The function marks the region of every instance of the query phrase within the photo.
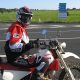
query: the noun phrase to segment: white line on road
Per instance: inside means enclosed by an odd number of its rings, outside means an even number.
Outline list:
[[[6,55],[0,55],[0,57],[6,57]]]
[[[25,29],[39,29],[50,28],[62,28],[60,27],[29,27]],[[7,30],[9,28],[0,28],[0,30]]]
[[[80,39],[80,37],[74,37],[72,38],[56,38],[59,39]],[[7,40],[0,40],[0,42],[5,42]],[[45,39],[39,39],[41,40],[45,40]],[[36,40],[34,39],[29,39],[32,40]],[[51,39],[47,39],[46,40],[50,40]],[[54,37],[53,40],[55,39]]]
[[[73,31],[78,32],[80,32],[80,30],[69,30],[65,31],[57,30],[55,31],[48,31],[48,33],[53,33],[51,32],[55,33],[53,32],[60,32],[58,33],[63,32],[72,32],[70,31],[75,32]],[[38,32],[37,31],[35,32],[30,31],[32,32],[27,32],[30,33],[41,33],[43,33],[38,31]]]
[[[25,29],[32,29],[45,28],[66,28],[68,26],[62,25],[31,25],[27,28]],[[0,28],[0,30],[5,30],[9,28],[7,28]],[[72,26],[75,27],[80,27],[80,25],[74,25],[76,26]],[[45,27],[48,26],[50,27]]]

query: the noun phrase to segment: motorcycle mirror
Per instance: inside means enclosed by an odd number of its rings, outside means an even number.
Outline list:
[[[44,31],[43,29],[41,33],[44,35],[46,35],[48,31],[49,30],[44,29]]]
[[[46,35],[48,31],[49,30],[44,29],[44,31],[43,29],[41,33],[44,35],[45,38],[45,42],[46,40]]]
[[[62,43],[61,44],[60,46],[63,48],[66,48],[66,43],[64,42]]]

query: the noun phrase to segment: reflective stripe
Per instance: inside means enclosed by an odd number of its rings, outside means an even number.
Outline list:
[[[21,52],[23,50],[20,48],[16,48],[18,49],[11,49],[12,52]]]
[[[16,43],[13,45],[9,45],[10,49],[22,48],[23,47],[23,43],[18,42],[20,43]]]
[[[29,38],[23,31],[22,39],[26,44],[29,43]]]
[[[10,32],[7,32],[6,35],[6,41],[10,40],[10,36],[11,36]]]
[[[38,72],[39,71],[44,67],[46,63],[45,62],[41,62],[41,63],[37,68]]]

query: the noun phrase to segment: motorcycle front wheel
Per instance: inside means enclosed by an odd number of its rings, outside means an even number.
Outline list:
[[[76,60],[72,61],[67,60],[66,62],[68,67],[69,67],[71,71],[74,76],[75,80],[80,80],[80,61],[78,60],[74,61]],[[60,72],[59,80],[71,80],[69,73],[67,73],[65,69],[62,69],[61,74]]]

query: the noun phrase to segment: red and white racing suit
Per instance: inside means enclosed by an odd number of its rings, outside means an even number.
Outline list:
[[[25,26],[24,26],[17,21],[15,23],[10,26],[7,32],[6,37],[6,41],[9,41],[9,45],[10,49],[19,49],[17,48],[22,49],[24,43],[26,43],[25,44],[29,43],[29,38],[25,30]],[[21,41],[25,42],[23,43]]]
[[[19,22],[17,21],[13,23],[8,29],[6,35],[6,39],[5,50],[7,57],[8,62],[12,63],[13,62],[17,59],[16,58],[20,56],[21,54],[22,56],[22,52],[25,50],[26,52],[28,48],[28,51],[30,46],[29,43],[29,38],[25,29],[25,26]],[[26,46],[26,47],[25,48],[25,46]]]

